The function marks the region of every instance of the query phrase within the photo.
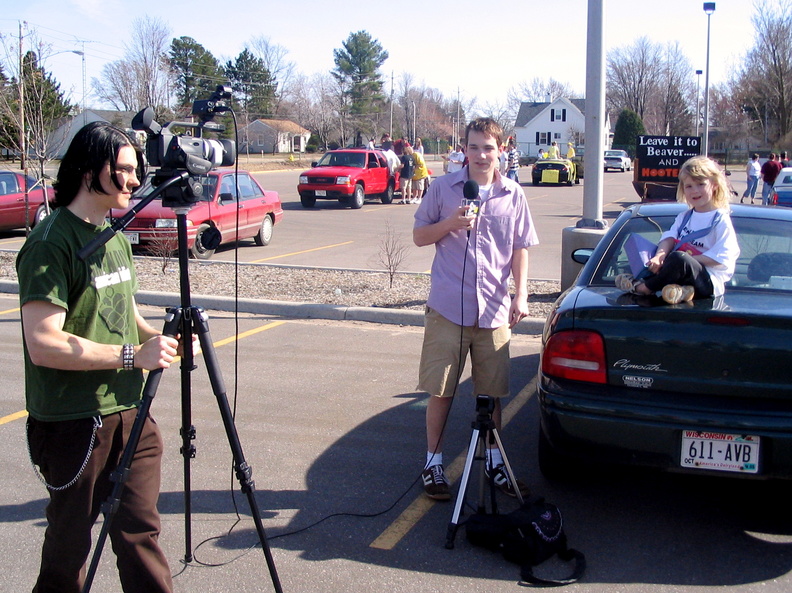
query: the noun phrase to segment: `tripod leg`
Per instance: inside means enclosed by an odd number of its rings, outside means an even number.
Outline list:
[[[261,515],[255,495],[255,484],[252,478],[252,469],[245,460],[241,445],[226,394],[225,385],[219,370],[219,366],[209,331],[208,316],[201,308],[193,307],[193,314],[194,326],[200,342],[211,385],[218,404],[235,465],[237,478],[240,484],[242,492],[246,494],[259,538],[265,557],[275,591],[281,593],[282,589],[274,562],[261,519]]]
[[[477,447],[479,443],[479,431],[475,428],[472,433],[464,468],[458,491],[454,509],[451,520],[448,527],[445,547],[448,549],[453,549],[456,534],[463,505],[464,505],[465,494],[469,480],[472,464],[475,457]]]
[[[497,446],[501,453],[507,473],[509,479],[514,489],[515,494],[521,506],[524,502],[523,497],[517,484],[517,481],[505,451],[497,429],[493,428],[491,432]]]
[[[142,399],[132,427],[130,431],[130,435],[118,465],[109,478],[114,483],[110,494],[101,507],[104,518],[103,523],[86,576],[81,593],[87,593],[91,588],[111,525],[120,505],[121,497],[138,444],[155,395],[161,379],[163,369],[157,369],[149,373],[142,393]],[[172,310],[167,315],[163,333],[172,337],[177,334],[181,317],[179,313]]]

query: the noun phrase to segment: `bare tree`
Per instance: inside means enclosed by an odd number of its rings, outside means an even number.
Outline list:
[[[162,272],[165,273],[178,249],[178,239],[171,234],[161,233],[155,233],[147,249],[147,253],[153,257],[158,258],[161,266]]]
[[[647,37],[641,37],[630,47],[613,49],[608,53],[606,69],[606,84],[607,88],[606,103],[609,112],[619,112],[625,108],[632,110],[643,119],[648,113],[651,99],[657,91],[662,75],[662,47],[658,44],[652,43]]]
[[[688,135],[694,122],[694,110],[690,106],[695,103],[695,88],[692,75],[693,71],[687,58],[682,51],[677,41],[666,45],[663,51],[663,61],[658,80],[658,88],[649,104],[649,113],[643,118],[646,129],[654,129],[665,135]]]
[[[294,91],[294,85],[296,65],[287,59],[288,51],[285,47],[272,43],[269,37],[257,36],[245,45],[255,56],[261,59],[276,85],[274,112],[280,115],[283,101],[296,98]]]
[[[792,131],[792,2],[788,0],[772,0],[761,2],[755,2],[752,23],[755,29],[754,46],[747,54],[735,83],[735,90],[753,120],[759,122],[763,130],[765,139],[770,142],[779,141]]]
[[[394,279],[396,274],[400,269],[408,254],[408,248],[404,243],[400,234],[395,232],[389,220],[386,220],[385,227],[385,232],[381,239],[378,252],[378,262],[383,265],[389,276],[389,288],[393,288]]]
[[[121,60],[105,65],[99,80],[93,79],[92,84],[99,98],[110,103],[120,110],[135,111],[152,106],[159,117],[168,109],[173,81],[167,55],[171,32],[163,21],[147,16],[136,19],[133,23],[131,44],[127,46],[125,57]]]
[[[328,148],[331,141],[340,135],[339,128],[339,119],[335,112],[339,92],[336,81],[328,74],[315,74],[310,78],[300,75],[296,76],[292,84],[294,90],[293,97],[288,102],[284,102],[283,108],[290,116],[292,120],[315,133],[324,149]]]
[[[11,80],[0,79],[0,135],[5,143],[24,156],[23,167],[27,167],[29,155],[35,159],[35,177],[43,178],[46,163],[53,158],[64,142],[63,136],[52,134],[59,125],[67,122],[71,106],[65,99],[59,85],[43,66],[52,52],[51,46],[39,40],[35,30],[26,34],[28,50],[23,53],[18,40],[2,37],[2,44],[5,55],[4,63],[11,75]],[[21,133],[24,129],[24,144]]]

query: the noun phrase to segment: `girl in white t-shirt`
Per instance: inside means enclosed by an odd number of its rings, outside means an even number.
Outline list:
[[[725,283],[733,276],[740,250],[729,212],[729,191],[726,179],[718,164],[703,155],[688,160],[680,167],[677,200],[688,204],[690,209],[678,215],[671,228],[661,236],[655,253],[646,266],[649,276],[638,281],[629,274],[620,274],[616,279],[617,288],[648,296],[662,290],[662,297],[668,304],[676,304],[696,298],[706,298],[723,295]]]

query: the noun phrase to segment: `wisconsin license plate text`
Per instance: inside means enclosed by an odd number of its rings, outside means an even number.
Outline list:
[[[682,434],[681,460],[679,464],[683,467],[742,473],[757,473],[760,448],[760,437],[749,435],[734,435],[730,434],[684,430]]]

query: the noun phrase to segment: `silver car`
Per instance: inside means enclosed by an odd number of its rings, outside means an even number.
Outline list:
[[[604,170],[607,171],[610,169],[617,169],[623,172],[632,170],[632,161],[626,151],[622,150],[606,150],[604,154]]]

